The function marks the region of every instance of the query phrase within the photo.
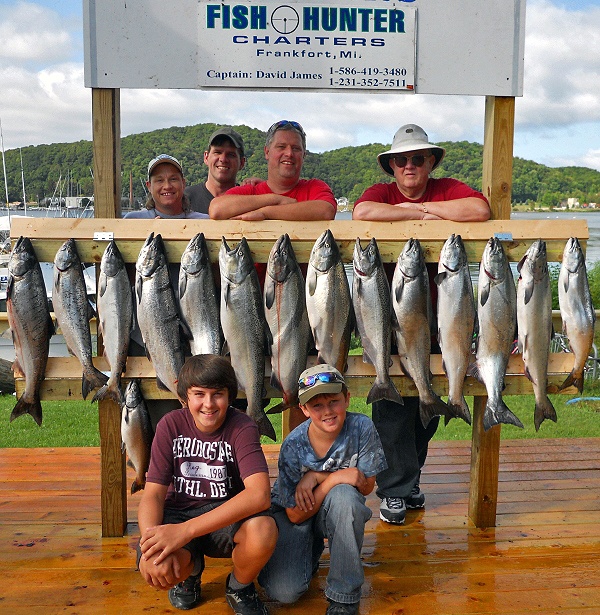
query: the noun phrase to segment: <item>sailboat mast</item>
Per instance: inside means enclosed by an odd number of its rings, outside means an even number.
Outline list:
[[[23,196],[24,210],[25,216],[27,213],[27,204],[25,188],[24,176],[23,163],[22,157],[21,148],[19,148],[20,156],[21,171],[22,185]]]
[[[8,218],[10,223],[10,212],[8,192],[7,179],[5,159],[5,152],[4,148],[2,128],[1,119],[0,120],[0,144],[2,152],[3,169],[6,197],[6,205]]]

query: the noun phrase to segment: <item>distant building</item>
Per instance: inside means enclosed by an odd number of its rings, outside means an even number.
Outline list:
[[[579,200],[577,198],[571,197],[567,199],[567,205],[569,209],[575,208],[580,206]]]

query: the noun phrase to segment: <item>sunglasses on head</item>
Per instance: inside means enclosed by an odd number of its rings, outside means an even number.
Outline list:
[[[410,160],[415,167],[422,167],[425,161],[430,155],[419,154],[408,157],[404,155],[395,155],[391,156],[397,166],[401,168],[405,167],[409,160]]]
[[[280,120],[272,125],[269,129],[267,133],[273,133],[279,129],[289,125],[299,132],[303,135],[305,135],[304,131],[302,127],[298,122],[289,120]]]
[[[313,386],[318,382],[328,383],[337,382],[343,383],[344,381],[336,373],[328,372],[322,372],[322,373],[311,375],[306,377],[299,380],[299,387],[304,388],[309,388]]]

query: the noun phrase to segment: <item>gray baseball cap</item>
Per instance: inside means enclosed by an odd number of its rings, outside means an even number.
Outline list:
[[[170,164],[176,168],[183,176],[183,171],[181,163],[175,158],[167,154],[160,154],[151,160],[148,165],[147,174],[147,180],[150,181],[150,178],[155,167],[161,164],[166,163]]]

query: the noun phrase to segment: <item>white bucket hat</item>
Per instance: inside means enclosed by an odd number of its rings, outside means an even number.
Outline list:
[[[427,133],[420,127],[414,124],[408,124],[403,126],[395,133],[391,149],[378,155],[377,159],[380,166],[386,174],[393,176],[394,174],[390,166],[390,159],[392,155],[404,153],[410,151],[414,151],[430,149],[436,160],[431,170],[436,168],[445,156],[445,149],[429,142]]]

